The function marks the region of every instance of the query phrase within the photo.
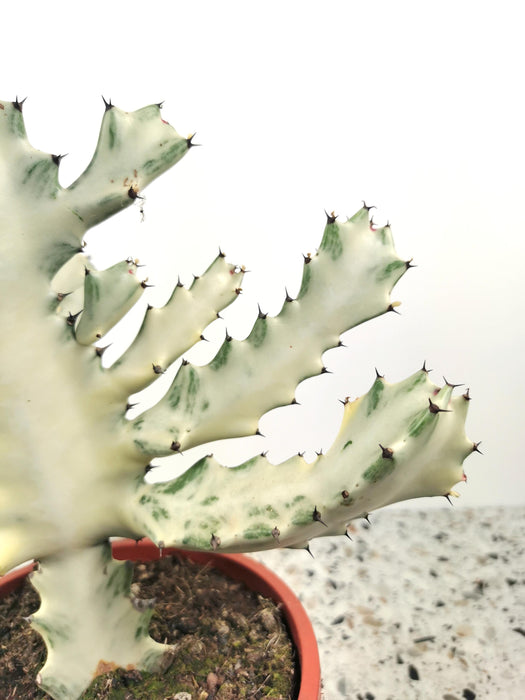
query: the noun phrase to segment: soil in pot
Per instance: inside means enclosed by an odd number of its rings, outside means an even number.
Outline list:
[[[229,700],[270,698],[292,700],[297,696],[297,679],[294,675],[294,649],[280,611],[273,602],[247,589],[245,585],[227,578],[212,568],[173,557],[167,557],[160,560],[135,565],[134,593],[145,599],[156,598],[157,602],[149,633],[157,640],[177,645],[177,652],[172,665],[163,676],[120,670],[98,677],[82,697],[86,700],[106,699],[123,700],[155,699],[170,700],[178,693],[185,692],[194,700]],[[45,659],[46,651],[40,637],[23,619],[39,607],[38,595],[27,581],[23,586],[0,601],[0,699],[44,700],[51,697],[36,687],[34,680]]]

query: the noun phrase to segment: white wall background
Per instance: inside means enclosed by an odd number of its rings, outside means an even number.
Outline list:
[[[523,270],[525,248],[523,78],[525,59],[521,2],[485,1],[292,1],[91,2],[51,2],[3,8],[1,98],[30,97],[23,108],[29,136],[34,146],[51,153],[68,153],[60,168],[63,186],[75,179],[91,159],[103,111],[102,94],[127,111],[164,99],[164,116],[184,135],[195,130],[202,145],[146,191],[144,224],[136,206],[91,232],[87,247],[101,267],[131,255],[147,263],[152,303],[162,303],[179,274],[187,282],[206,267],[221,246],[231,260],[248,268],[238,312],[225,314],[230,335],[246,336],[260,303],[263,310],[275,315],[283,302],[285,285],[291,293],[298,290],[303,254],[316,249],[325,223],[324,209],[350,216],[364,201],[377,206],[376,222],[391,222],[399,254],[417,264],[398,284],[392,298],[402,300],[401,315],[388,314],[346,334],[347,348],[326,353],[325,364],[335,373],[301,384],[296,395],[301,404],[264,417],[260,429],[270,437],[266,447],[257,437],[242,440],[243,451],[269,449],[272,462],[299,450],[327,449],[336,431],[341,410],[338,398],[361,395],[372,384],[375,366],[393,382],[418,369],[425,358],[437,383],[443,376],[472,387],[468,432],[472,440],[481,440],[484,456],[474,455],[466,462],[468,485],[460,485],[461,506],[525,502],[522,416],[525,397],[523,375],[524,333]],[[217,324],[206,336],[222,338],[225,330]]]

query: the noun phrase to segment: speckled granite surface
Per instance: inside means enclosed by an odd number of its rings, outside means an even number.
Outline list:
[[[458,506],[428,511],[385,510],[371,515],[371,525],[359,520],[351,532],[353,540],[328,538],[311,543],[313,558],[303,551],[272,551],[254,555],[281,576],[302,600],[312,622],[319,642],[325,700],[353,699],[358,700],[461,700],[466,699],[521,700],[525,695],[525,507],[469,509]]]

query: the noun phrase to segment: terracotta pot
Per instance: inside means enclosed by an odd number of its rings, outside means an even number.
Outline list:
[[[321,683],[320,664],[317,644],[311,623],[300,601],[284,582],[270,570],[249,557],[239,554],[224,554],[200,552],[193,552],[171,548],[160,550],[148,540],[144,539],[137,543],[133,540],[119,540],[112,543],[114,558],[119,560],[148,561],[175,554],[200,564],[208,564],[233,579],[242,582],[252,590],[265,596],[280,604],[292,639],[297,651],[300,676],[299,692],[297,700],[321,700]],[[33,570],[34,564],[29,564],[0,578],[0,598],[21,585],[24,577]]]

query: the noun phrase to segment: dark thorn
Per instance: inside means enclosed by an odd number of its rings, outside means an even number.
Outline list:
[[[76,320],[80,315],[82,313],[80,310],[79,312],[75,314],[71,314],[71,312],[69,312],[69,314],[66,320],[67,325],[71,327],[75,325]]]
[[[371,229],[374,229],[375,225],[375,223],[372,216],[370,219],[369,224]]]
[[[318,522],[322,524],[326,527],[328,527],[324,521],[323,522],[322,517],[320,511],[318,511],[316,505],[313,512],[312,517],[312,519],[316,522]]]
[[[189,363],[189,361],[183,358],[182,361],[182,366],[187,366]]]
[[[18,96],[16,96],[15,101],[12,103],[15,109],[22,113],[23,105],[26,101],[27,97],[22,100],[18,100]]]
[[[138,198],[142,199],[143,198],[139,196],[138,191],[135,187],[135,186],[132,185],[129,189],[127,195],[128,193],[128,197],[132,200],[136,200]]]
[[[448,494],[444,494],[444,496],[447,500],[452,507],[453,505],[453,504],[450,498],[450,494],[446,493]]]
[[[232,336],[230,336],[226,331],[225,340],[227,342],[231,342],[232,340]]]
[[[434,370],[428,369],[427,370],[426,364],[426,360],[425,360],[421,369],[421,371],[422,371],[428,374],[429,373]]]
[[[106,112],[112,109],[114,105],[112,104],[111,99],[108,101],[102,96],[103,101],[105,106],[105,110]]]
[[[442,409],[436,404],[432,402],[430,398],[428,399],[429,403],[429,410],[431,413],[436,414],[440,412],[452,412],[448,409]]]
[[[164,100],[157,103],[156,102],[156,106],[160,109],[162,109],[163,108]]]
[[[453,384],[447,381],[447,380],[443,375],[443,379],[446,385],[452,388],[456,388],[460,386],[464,386],[464,384]]]
[[[162,558],[163,556],[163,550],[165,545],[164,541],[159,541],[157,544],[157,546],[159,550],[159,558]]]
[[[152,363],[152,367],[155,374],[159,375],[165,373],[166,371],[160,365]]]
[[[315,452],[315,453],[318,457],[323,456],[323,452],[322,447],[320,450]]]
[[[67,297],[67,296],[72,293],[68,292],[70,293],[57,293],[57,300],[59,303],[63,301],[63,299]]]
[[[484,454],[483,453],[480,449],[479,451],[479,446],[481,443],[481,441],[477,442],[474,442],[473,445],[472,452],[476,452],[480,454]]]
[[[339,347],[347,347],[343,342],[342,340],[339,340],[337,346],[337,347],[341,348]]]
[[[235,287],[235,291],[234,289],[236,295],[240,295],[242,292],[242,288],[238,287],[236,289]]]
[[[313,558],[315,558],[310,549],[310,547],[308,543],[304,548],[310,555]]]
[[[147,283],[147,279],[146,279],[142,281],[141,280],[140,286],[144,289],[150,288],[155,286]]]
[[[84,272],[86,277],[90,275],[91,273],[89,269],[85,266],[84,268]]]
[[[324,366],[323,366],[320,373],[322,374],[331,373],[329,374],[333,373],[329,370]]]
[[[260,428],[257,428],[254,434],[258,436],[265,437],[261,432],[259,429]]]
[[[470,393],[469,394],[470,390],[468,387],[466,391],[463,395],[463,398],[468,401],[470,401],[471,400]]]
[[[362,516],[363,520],[364,518],[371,526],[371,522],[369,518],[369,514],[368,513],[364,513]]]
[[[102,335],[103,334],[97,333],[96,336],[97,339],[101,339]]]
[[[149,464],[145,467],[145,474],[147,474],[155,468],[155,465]]]
[[[273,538],[279,543],[280,530],[279,530],[276,525],[272,530],[272,532],[271,533]]]
[[[210,540],[210,544],[213,550],[214,551],[215,551],[220,547],[221,541],[219,537],[218,538],[213,532]]]
[[[295,301],[294,300],[289,294],[286,288],[285,287],[286,296],[285,301],[290,303],[291,302]]]
[[[264,458],[266,458],[266,457],[268,453],[268,451],[264,451],[260,453],[260,456]]]
[[[194,133],[186,139],[186,141],[188,149],[192,148],[193,147],[198,147],[202,145],[193,142],[193,138],[196,136],[196,132]]]
[[[393,455],[394,453],[392,449],[388,447],[385,447],[380,444],[379,445],[380,449],[381,447],[382,453],[382,457],[386,459],[393,459]]]
[[[263,313],[261,309],[260,305],[258,305],[258,318],[263,320],[267,318],[267,313]]]
[[[400,312],[398,312],[392,303],[388,306],[387,311],[388,312],[393,312],[399,315],[401,315]]]
[[[337,216],[333,211],[329,214],[325,209],[325,214],[327,218],[327,224],[332,224],[336,222]]]
[[[352,540],[352,539],[350,535],[349,536],[348,531],[345,531],[345,535],[351,542]]]
[[[338,401],[344,405],[342,406],[346,406],[350,401],[350,397],[345,397],[344,401],[339,399]]]
[[[302,452],[298,452],[297,455],[302,458],[302,456],[303,458],[305,453],[304,451]]]
[[[57,167],[59,166],[61,161],[67,154],[63,154],[59,155],[53,154],[51,157],[53,162]]]
[[[126,411],[130,410],[139,404],[137,403],[139,402],[133,403],[129,403],[129,401],[126,405]]]
[[[222,320],[223,318],[218,311],[216,314],[216,318],[219,319],[221,319]]]
[[[349,493],[346,489],[341,492],[341,495],[343,499],[347,499],[349,497]]]
[[[405,265],[407,270],[413,268],[417,267],[417,265],[412,264],[412,259],[405,261]]]
[[[295,396],[290,403],[290,405],[300,405],[296,399]]]
[[[376,377],[376,381],[378,379],[384,379],[384,375],[381,375],[377,368],[375,368]]]
[[[219,257],[221,258],[225,258],[226,256],[226,255],[219,247]]]
[[[200,336],[200,340],[202,341],[209,342],[204,336],[202,333]]]
[[[170,450],[176,452],[180,452],[181,444],[179,441],[173,441],[170,446]]]
[[[182,287],[184,286],[181,281],[180,278],[179,276],[177,282],[176,287]]]
[[[363,200],[362,199],[363,209],[364,207],[367,211],[371,211],[369,210],[376,208],[375,205],[367,205],[365,201]]]
[[[310,263],[312,259],[311,255],[309,254],[305,255],[303,255],[304,260],[304,264],[306,265]]]
[[[110,346],[112,344],[102,347],[97,347],[95,348],[95,352],[96,356],[101,357],[102,357],[105,352]]]
[[[425,636],[417,638],[413,640],[413,643],[418,644],[416,643],[421,643],[431,641],[429,642],[434,642],[436,638],[434,635],[427,635],[429,636]]]

